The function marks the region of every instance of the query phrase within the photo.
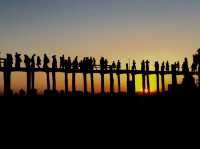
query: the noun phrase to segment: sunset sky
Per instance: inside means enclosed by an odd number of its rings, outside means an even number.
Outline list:
[[[130,60],[135,59],[138,64],[144,59],[149,59],[153,65],[155,61],[169,60],[171,63],[178,60],[182,61],[184,57],[188,57],[191,64],[192,56],[196,49],[200,47],[200,0],[0,0],[0,44],[1,56],[4,57],[7,52],[14,53],[18,51],[29,54],[30,56],[34,53],[41,55],[45,53],[49,55],[55,54],[59,55],[63,53],[67,56],[95,56],[98,60],[100,56],[106,56],[110,61],[120,59],[124,64]],[[26,82],[21,83],[24,74],[18,74],[22,79],[18,79],[17,83],[12,86],[18,86]],[[0,74],[0,79],[2,85],[2,74]],[[62,82],[61,79],[57,82]]]

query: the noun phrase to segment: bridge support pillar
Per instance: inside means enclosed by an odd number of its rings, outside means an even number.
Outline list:
[[[159,73],[157,71],[156,75],[156,79],[157,87],[157,94],[159,94],[159,90],[160,86],[159,81]]]
[[[94,96],[94,78],[93,69],[90,74],[91,76],[91,95]]]
[[[76,93],[76,75],[74,71],[72,74],[72,92],[74,96]]]
[[[118,92],[120,95],[121,91],[121,84],[120,77],[120,73],[117,74],[118,84]]]
[[[46,72],[46,75],[47,79],[46,77],[47,81],[47,90],[50,90],[50,79],[49,72]]]
[[[52,82],[53,86],[54,87],[52,87],[54,92],[55,90],[56,92],[56,72],[54,70],[52,73],[52,78],[53,84]]]
[[[114,80],[112,67],[110,67],[110,94],[113,95],[114,95]]]
[[[165,92],[165,86],[164,73],[162,73],[161,76],[162,88],[162,93],[164,96]]]
[[[69,92],[68,87],[68,74],[69,73],[65,72],[65,93],[67,96]]]
[[[87,73],[85,72],[83,72],[83,76],[84,90],[84,94],[86,97],[87,93]]]

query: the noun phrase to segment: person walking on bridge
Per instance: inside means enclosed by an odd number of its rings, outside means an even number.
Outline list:
[[[53,59],[52,64],[52,68],[57,68],[57,62],[56,55],[53,55],[52,58]]]
[[[37,57],[37,64],[36,64],[39,69],[41,65],[41,59],[38,55]]]
[[[35,68],[35,57],[36,55],[34,53],[31,59],[31,68]]]
[[[15,55],[15,66],[17,69],[20,68],[20,65],[22,61],[23,60],[19,57],[22,55],[16,52]]]
[[[43,64],[43,68],[48,68],[48,63],[50,62],[49,59],[45,53],[44,56],[44,61],[43,59],[44,63]]]

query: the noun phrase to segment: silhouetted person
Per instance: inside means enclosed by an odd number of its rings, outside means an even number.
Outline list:
[[[50,62],[49,59],[45,53],[44,56],[44,60],[43,58],[44,63],[43,64],[43,68],[48,68],[48,63]]]
[[[104,70],[104,58],[102,56],[100,59],[100,69],[103,70]]]
[[[84,67],[83,64],[84,66],[83,61],[82,59],[79,63],[80,70],[83,71],[84,71]]]
[[[134,70],[135,72],[136,68],[136,63],[134,59],[132,65],[132,70]]]
[[[189,72],[188,63],[188,62],[187,58],[185,58],[183,63],[182,68],[184,74],[184,78],[182,84],[184,88],[184,93],[192,93],[196,87],[194,78],[193,77]]]
[[[93,69],[95,65],[96,61],[94,61],[95,59],[91,57],[90,56],[89,63],[89,70],[93,70]]]
[[[37,56],[37,64],[36,64],[39,69],[41,65],[41,60],[39,56]]]
[[[23,60],[19,57],[22,55],[16,52],[15,57],[15,66],[16,68],[20,68],[20,65],[22,61]]]
[[[12,68],[13,61],[12,54],[7,54],[7,57],[6,62],[7,62],[6,66],[10,68]]]
[[[64,68],[65,62],[65,58],[63,54],[60,58],[60,68]]]
[[[29,55],[24,55],[24,61],[26,68],[30,68],[31,66],[31,59],[27,56]]]
[[[177,71],[181,70],[180,69],[180,65],[179,60],[176,64]]]
[[[56,55],[53,55],[52,58],[53,59],[52,64],[52,68],[57,68],[57,62]]]
[[[96,67],[96,60],[97,59],[93,58],[93,67]]]
[[[193,62],[191,67],[192,71],[192,72],[196,72],[197,68],[197,65]]]
[[[78,68],[78,57],[76,56],[72,64],[73,70],[77,70]]]
[[[104,64],[104,65],[106,71],[108,66],[108,61],[109,60],[105,59]]]
[[[158,72],[159,70],[159,63],[160,62],[156,61],[154,67],[155,65],[155,71]]]
[[[116,69],[116,65],[114,61],[112,63],[112,70]]]
[[[121,64],[120,60],[118,60],[117,65],[117,70],[119,71],[121,68]]]
[[[166,65],[166,71],[169,71],[170,70],[169,66],[169,62],[167,60]]]
[[[31,68],[35,68],[35,57],[36,55],[34,53],[30,61],[31,63]]]
[[[149,63],[150,63],[147,59],[146,61],[146,71],[149,71]]]
[[[141,71],[145,71],[145,61],[143,60],[141,64]]]
[[[185,58],[183,63],[182,66],[182,71],[185,73],[189,72],[188,62],[187,58]]]
[[[68,57],[67,61],[64,61],[68,63],[66,63],[67,67],[67,70],[71,70],[72,62],[71,63],[71,59],[72,58]]]
[[[165,63],[163,62],[161,66],[161,71],[164,72],[165,70]]]
[[[84,72],[88,70],[88,61],[89,61],[87,57],[83,57],[85,58],[81,61],[81,68]]]
[[[193,60],[192,67],[192,71],[195,72],[196,71],[199,64],[199,58],[198,54],[194,54],[196,55],[193,55]]]

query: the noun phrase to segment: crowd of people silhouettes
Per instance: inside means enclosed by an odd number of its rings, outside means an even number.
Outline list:
[[[96,60],[94,57],[84,57],[82,60],[78,61],[78,56],[75,57],[73,61],[69,56],[66,60],[64,55],[64,53],[61,57],[60,55],[60,61],[59,68],[69,70],[79,70],[83,71],[94,70],[94,68],[98,69],[98,66],[100,66],[100,70],[107,70],[112,67],[112,70],[120,70],[121,68],[121,63],[119,59],[116,64],[115,60],[109,65],[108,61],[105,57],[101,57],[99,65],[97,65]],[[36,55],[34,53],[31,58],[29,56],[25,54],[24,57],[24,63],[26,68],[42,68],[46,69],[49,68],[50,59],[48,58],[47,54],[44,54],[43,61],[43,67],[41,67],[42,63],[40,56],[37,56],[36,61],[35,63],[35,59]],[[161,69],[161,72],[168,71],[170,71],[170,65],[168,61],[165,64],[164,60],[161,64],[161,68],[158,61],[155,61],[154,68],[155,66],[155,71],[159,72]],[[197,55],[193,55],[193,62],[191,66],[191,70],[192,72],[196,72],[199,68],[200,67],[199,63],[199,54],[195,54]],[[4,62],[4,67],[12,68],[13,64],[13,59],[12,54],[7,54],[7,56]],[[17,69],[21,68],[22,59],[21,58],[21,54],[20,54],[16,52],[15,55],[15,68]],[[150,69],[149,64],[150,64],[149,60],[142,60],[141,65],[141,71],[147,71],[147,73]],[[182,65],[182,71],[184,72],[189,71],[188,61],[186,57]],[[53,69],[58,68],[58,64],[57,60],[56,55],[52,55],[52,67]],[[180,65],[179,61],[178,61],[173,64],[172,64],[175,68],[176,71],[180,71]],[[131,69],[131,70],[136,71],[136,63],[134,59],[133,61]]]

